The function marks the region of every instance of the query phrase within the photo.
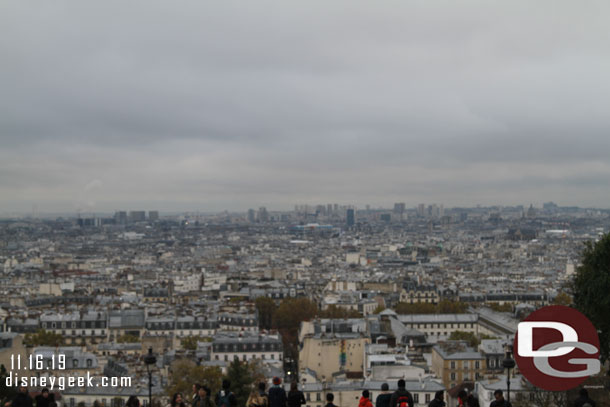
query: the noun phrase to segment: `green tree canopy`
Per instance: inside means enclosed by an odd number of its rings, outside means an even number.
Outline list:
[[[126,334],[117,338],[117,342],[120,343],[135,343],[140,342],[140,340],[137,336],[133,335]]]
[[[610,358],[610,273],[610,234],[605,234],[596,242],[587,242],[581,256],[581,264],[577,269],[573,282],[574,307],[587,316],[599,332],[601,359],[603,363]]]
[[[222,371],[217,367],[208,367],[196,365],[193,361],[186,359],[178,359],[171,364],[169,375],[169,383],[166,389],[166,394],[171,398],[174,393],[178,392],[182,393],[184,397],[189,398],[192,394],[192,388],[193,384],[200,384],[208,386],[211,390],[213,396],[220,389],[221,385]]]
[[[250,363],[236,359],[229,365],[227,372],[226,379],[230,380],[231,384],[231,390],[235,395],[237,402],[237,406],[245,406],[248,398],[251,392],[255,387],[257,381],[264,380],[264,376],[261,370],[261,365],[255,361],[250,362]]]
[[[187,350],[196,350],[197,348],[197,343],[200,342],[211,342],[214,340],[213,339],[209,337],[197,336],[189,336],[181,339],[181,347]]]
[[[277,308],[274,300],[268,297],[258,297],[255,301],[255,305],[258,312],[259,328],[268,330],[272,328],[273,321],[273,317]]]
[[[24,338],[24,342],[27,346],[31,347],[42,346],[62,346],[64,343],[64,339],[62,335],[47,331],[43,329],[39,329],[36,333],[30,333],[26,334]]]
[[[298,359],[298,331],[302,322],[314,318],[318,313],[317,305],[309,299],[301,297],[302,298],[288,298],[283,300],[275,312],[273,319],[273,327],[279,331],[282,337],[285,355],[292,359]]]
[[[474,333],[462,331],[453,331],[449,337],[449,340],[463,340],[468,342],[469,346],[476,348],[479,344],[479,340]]]
[[[464,303],[447,300],[441,300],[438,304],[426,303],[409,303],[399,302],[394,309],[398,314],[453,314],[464,313],[467,311],[468,305]]]

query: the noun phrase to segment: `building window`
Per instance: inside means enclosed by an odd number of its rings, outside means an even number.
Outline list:
[[[451,363],[451,369],[455,369],[455,363],[453,360]]]
[[[429,403],[431,401],[431,397],[430,393],[426,393],[425,396],[425,403]]]
[[[451,373],[451,380],[455,380],[456,378],[456,374],[455,373]]]
[[[480,363],[479,361],[475,361],[475,369],[480,369]]]
[[[414,403],[419,403],[419,393],[414,393],[413,395]]]
[[[78,367],[78,361],[77,359],[73,359],[73,367],[76,368]]]

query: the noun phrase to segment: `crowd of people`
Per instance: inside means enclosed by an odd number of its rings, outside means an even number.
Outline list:
[[[193,385],[193,395],[189,404],[181,393],[174,393],[167,407],[301,407],[307,403],[304,393],[299,390],[296,382],[291,383],[290,388],[287,394],[279,377],[275,377],[272,382],[272,386],[267,390],[266,382],[260,382],[254,387],[247,400],[245,406],[239,406],[235,395],[231,390],[231,382],[226,379],[222,381],[222,387],[212,400],[210,387],[200,384]],[[405,387],[405,381],[401,379],[397,384],[397,391],[390,392],[388,383],[382,384],[381,392],[377,397],[374,404],[371,399],[369,390],[363,390],[357,407],[415,407],[414,399],[409,391]],[[5,403],[3,407],[58,407],[54,394],[45,388],[34,399],[30,396],[27,388],[21,386],[13,400]],[[462,390],[457,394],[457,407],[480,407],[478,400],[473,394]],[[587,390],[583,388],[579,393],[579,398],[575,400],[574,407],[596,407],[595,402],[589,398]],[[491,402],[489,407],[512,407],[511,403],[505,399],[502,390],[495,390],[494,395],[495,400]],[[439,390],[427,407],[445,407],[444,392]],[[135,396],[130,396],[125,407],[141,407],[139,399]],[[334,403],[334,393],[326,393],[326,407],[337,407]],[[100,402],[95,402],[93,407],[101,407]]]

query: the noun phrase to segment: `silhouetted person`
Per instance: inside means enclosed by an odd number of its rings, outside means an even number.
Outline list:
[[[444,407],[447,405],[444,401],[444,391],[440,390],[435,393],[435,398],[429,403],[428,407]]]
[[[19,386],[19,391],[18,393],[12,401],[11,406],[12,407],[33,407],[33,400],[30,396],[26,387],[22,386]]]
[[[381,387],[381,393],[377,396],[375,405],[377,406],[375,407],[390,407],[390,402],[392,395],[389,391],[389,387],[388,383],[383,383]]]
[[[579,392],[579,397],[576,399],[574,403],[574,407],[594,407],[596,406],[595,402],[591,399],[589,397],[587,389],[581,388]]]
[[[273,386],[268,390],[269,407],[287,407],[287,396],[285,391],[283,387],[281,387],[281,379],[277,376],[273,378]]]
[[[325,407],[338,407],[333,403],[334,399],[334,394],[332,393],[327,393],[326,397],[327,405],[326,403]]]
[[[401,379],[397,382],[398,388],[392,395],[390,402],[390,407],[414,407],[414,402],[411,393],[406,390],[406,384],[405,380]]]
[[[290,390],[287,396],[287,407],[300,407],[306,403],[304,395],[302,391],[298,390],[297,382],[292,382]]]
[[[235,395],[231,392],[230,388],[231,382],[227,379],[223,379],[222,384],[222,389],[218,393],[216,397],[216,407],[237,407],[237,401]]]
[[[497,389],[494,393],[495,400],[490,403],[490,407],[512,407],[512,404],[504,399],[502,390]]]
[[[47,388],[43,388],[41,392],[35,399],[36,403],[36,407],[49,407],[50,403],[54,402],[55,401],[54,394],[50,393],[48,389]]]

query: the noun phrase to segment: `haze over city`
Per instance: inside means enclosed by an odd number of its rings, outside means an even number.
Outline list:
[[[551,200],[563,205],[607,208],[610,195],[609,81],[608,2],[465,2],[355,2],[257,3],[137,2],[127,7],[120,1],[97,3],[57,2],[46,4],[3,2],[0,6],[0,88],[0,212],[112,211],[123,208],[152,208],[164,211],[203,210],[291,209],[295,203],[335,202],[390,207],[393,202],[406,202],[409,208],[426,201],[452,206],[540,204]]]

